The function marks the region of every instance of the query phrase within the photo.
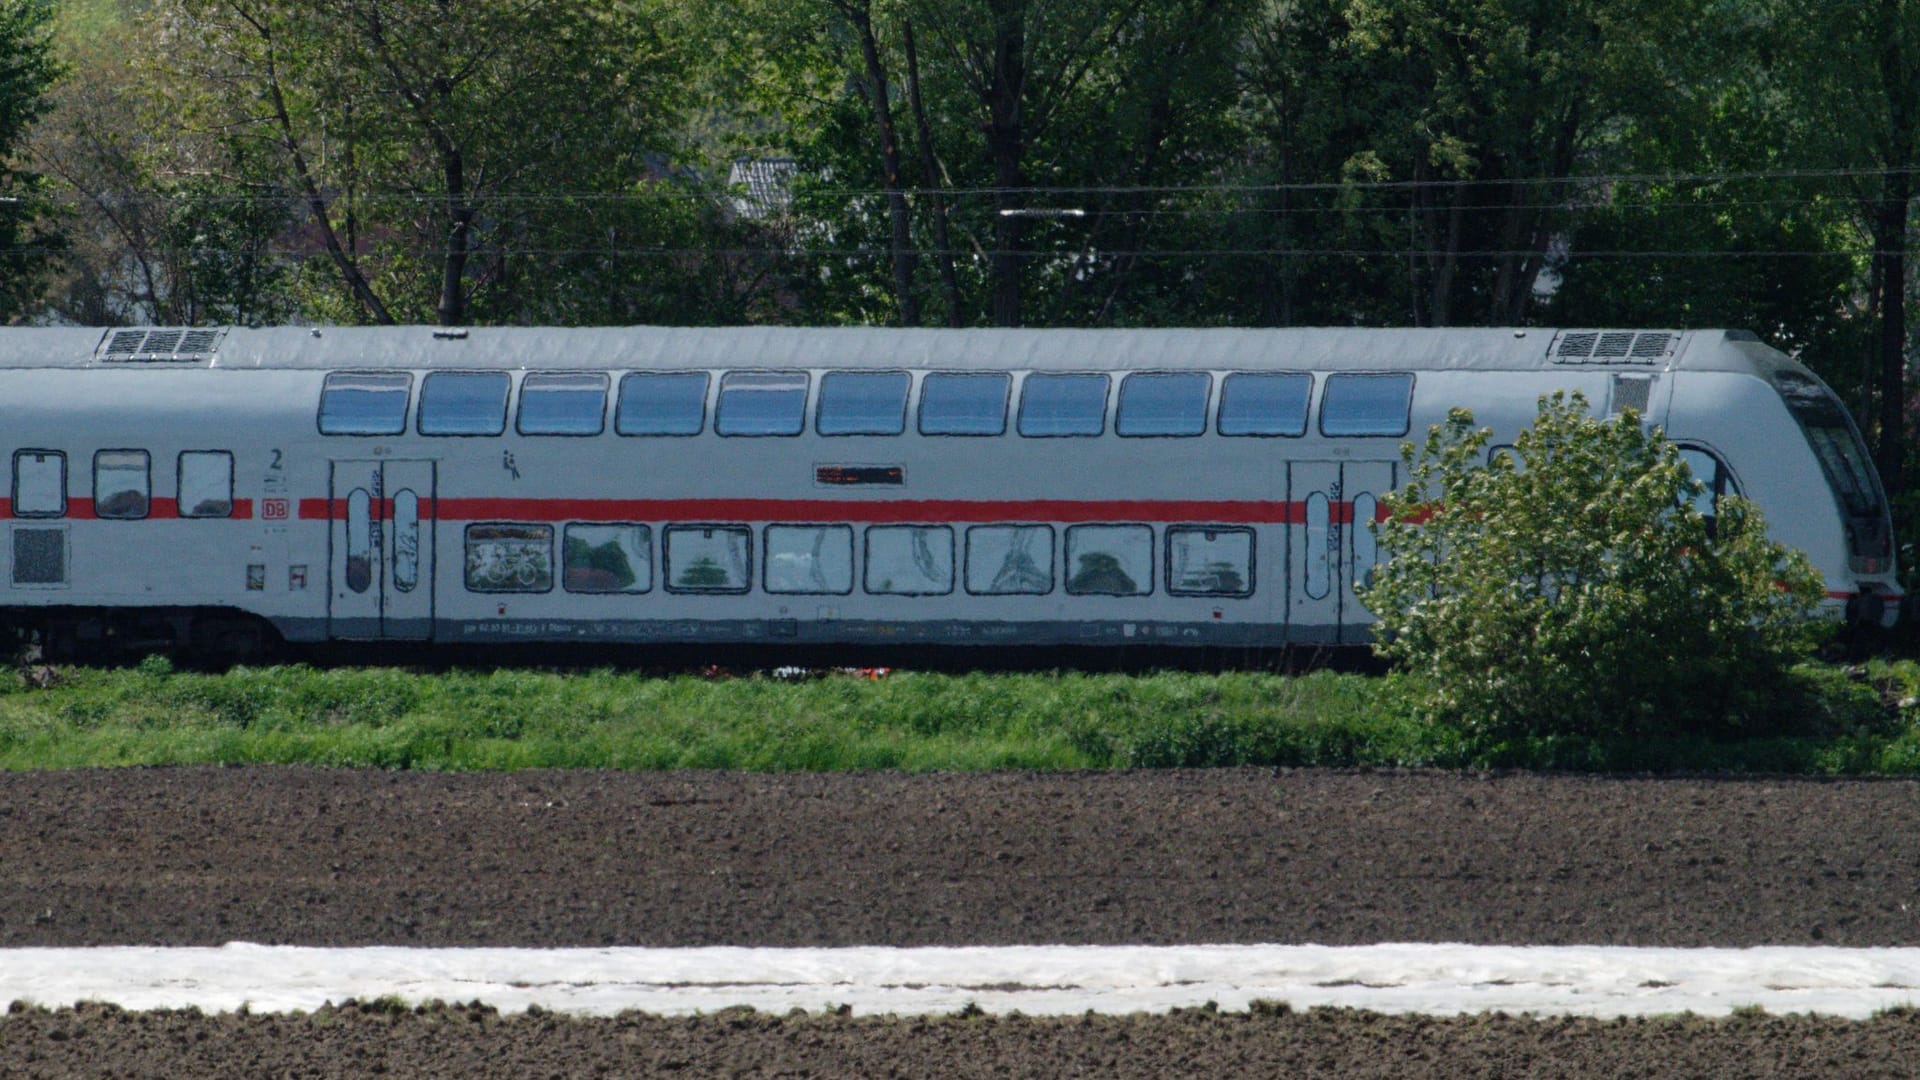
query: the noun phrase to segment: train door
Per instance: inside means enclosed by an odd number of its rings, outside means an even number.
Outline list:
[[[424,640],[431,636],[434,610],[435,464],[429,461],[334,461],[330,492],[329,636],[338,639]]]
[[[1371,618],[1354,594],[1355,583],[1365,581],[1380,557],[1374,535],[1367,524],[1379,515],[1382,497],[1396,486],[1397,462],[1294,462],[1289,465],[1290,540],[1288,562],[1288,636],[1290,641],[1359,644],[1369,642]]]

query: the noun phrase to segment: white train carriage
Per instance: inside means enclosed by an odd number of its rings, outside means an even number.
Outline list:
[[[1273,646],[1364,643],[1370,618],[1352,591],[1380,556],[1365,524],[1404,476],[1399,447],[1462,404],[1501,434],[1529,425],[1541,393],[1580,389],[1598,409],[1634,408],[1670,434],[1714,492],[1740,491],[1761,505],[1777,538],[1807,552],[1855,621],[1890,625],[1899,607],[1887,505],[1858,433],[1835,397],[1801,365],[1739,331],[1291,330],[471,329],[402,328],[0,330],[0,424],[10,453],[5,618],[56,647],[200,645],[239,652],[258,638],[322,641]]]

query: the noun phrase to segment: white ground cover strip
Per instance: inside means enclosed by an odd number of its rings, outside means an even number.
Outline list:
[[[694,949],[320,948],[233,944],[215,948],[120,947],[0,950],[0,1004],[17,1000],[55,1007],[96,1000],[136,1010],[195,1006],[207,1011],[309,1011],[331,1002],[396,995],[409,1003],[482,1001],[508,1013],[532,1007],[603,1016],[626,1010],[682,1015],[744,1005],[772,1012],[849,1007],[857,1014],[942,1014],[974,1005],[989,1012],[1037,1015],[1150,1012],[1215,1003],[1224,1010],[1244,1010],[1255,1000],[1439,1015],[1493,1011],[1542,1015],[1636,1016],[1687,1012],[1721,1016],[1741,1006],[1857,1018],[1920,1000],[1920,950],[1799,947],[1695,949],[1394,944],[1354,947],[1286,946]]]

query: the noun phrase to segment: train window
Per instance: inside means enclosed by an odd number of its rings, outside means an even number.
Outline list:
[[[511,378],[507,372],[433,372],[423,378],[417,428],[420,434],[434,436],[484,436],[504,433]]]
[[[1312,376],[1302,373],[1241,372],[1227,375],[1223,381],[1217,424],[1218,433],[1225,436],[1300,436],[1306,433]]]
[[[921,383],[918,428],[923,435],[999,436],[1005,432],[1007,404],[1011,386],[1011,375],[1004,373],[929,373]]]
[[[19,450],[13,456],[13,512],[16,517],[57,517],[66,514],[66,456],[62,452],[39,450]]]
[[[1144,595],[1152,592],[1152,527],[1145,525],[1079,525],[1066,529],[1065,551],[1067,567],[1066,589],[1070,593],[1084,595]]]
[[[144,450],[103,450],[95,454],[93,487],[94,509],[97,517],[108,519],[138,519],[147,517],[150,507],[150,455]]]
[[[609,380],[603,373],[529,373],[522,380],[516,429],[523,435],[587,436],[600,434],[604,429],[604,416]]]
[[[629,373],[621,381],[614,428],[619,435],[694,436],[704,431],[705,407],[709,377],[706,372]]]
[[[1051,527],[1036,525],[990,525],[969,528],[966,533],[966,590],[970,593],[984,595],[1036,595],[1050,593],[1054,587],[1053,534]]]
[[[1362,588],[1371,586],[1379,560],[1378,537],[1373,527],[1379,516],[1380,506],[1378,497],[1371,493],[1363,492],[1353,496],[1351,506],[1351,525],[1348,531],[1351,539],[1352,555],[1350,570],[1354,584]]]
[[[418,494],[409,489],[401,489],[393,496],[392,523],[393,549],[393,584],[399,592],[410,592],[418,586],[420,563],[420,523]]]
[[[803,429],[809,375],[795,372],[749,372],[726,372],[721,379],[715,431],[724,436],[787,436],[799,434]]]
[[[1035,374],[1027,375],[1022,387],[1018,421],[1019,434],[1030,437],[1098,436],[1104,431],[1109,379],[1102,374]]]
[[[373,579],[371,496],[365,488],[354,488],[349,494],[347,501],[348,512],[345,528],[346,550],[344,579],[349,589],[355,593],[365,593],[371,586]]]
[[[1413,376],[1409,373],[1382,374],[1336,374],[1327,376],[1320,414],[1320,431],[1325,436],[1403,436],[1409,429]]]
[[[931,595],[950,593],[954,587],[953,530],[946,526],[871,526],[866,531],[865,588],[870,594]]]
[[[1183,373],[1133,373],[1123,379],[1115,425],[1116,434],[1123,436],[1198,436],[1205,432],[1210,376],[1203,372]]]
[[[221,451],[190,451],[180,454],[178,462],[178,492],[177,505],[180,516],[222,518],[232,516],[234,462],[232,453]]]
[[[668,526],[663,531],[663,557],[667,587],[672,592],[708,593],[744,593],[749,589],[751,580],[751,530],[741,526],[700,525],[696,526]]]
[[[1691,504],[1709,523],[1716,517],[1718,500],[1722,495],[1739,494],[1730,473],[1712,453],[1699,448],[1681,447],[1679,453],[1694,478],[1702,484],[1702,490],[1691,497]]]
[[[1252,529],[1197,526],[1168,527],[1166,535],[1167,591],[1174,595],[1249,596],[1253,591],[1254,535]]]
[[[1306,504],[1305,543],[1303,548],[1304,564],[1303,590],[1308,598],[1317,600],[1325,598],[1329,594],[1333,558],[1328,547],[1332,526],[1332,504],[1326,492],[1317,490],[1309,493]]]
[[[910,386],[910,376],[905,372],[842,372],[826,373],[822,379],[816,418],[816,431],[822,435],[898,435],[904,432],[906,403]]]
[[[392,435],[404,432],[412,375],[404,373],[366,373],[339,372],[328,374],[324,380],[318,422],[321,433],[331,435]]]
[[[797,594],[849,594],[853,588],[853,529],[844,525],[769,525],[765,531],[765,590],[770,593]]]
[[[651,589],[651,529],[647,524],[570,524],[566,526],[563,545],[563,586],[567,592],[596,594],[613,593],[645,593]]]
[[[520,592],[543,593],[551,590],[553,582],[553,526],[544,524],[491,523],[468,525],[465,534],[465,582],[467,590],[475,592]]]

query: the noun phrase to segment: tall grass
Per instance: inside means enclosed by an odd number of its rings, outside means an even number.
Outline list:
[[[422,673],[386,668],[243,667],[223,674],[178,672],[158,658],[131,669],[58,668],[49,673],[0,672],[0,769],[166,764],[303,764],[401,769],[496,770],[529,768],[734,769],[757,771],[1087,769],[1231,766],[1476,766],[1828,773],[1920,773],[1920,666],[1883,667],[1867,678],[1810,670],[1799,723],[1766,725],[1767,736],[1735,741],[1675,740],[1618,745],[1562,739],[1478,745],[1410,714],[1395,680],[1338,674],[896,674],[876,681],[843,674],[791,683],[768,678],[655,677],[615,670],[569,673],[519,669]]]

